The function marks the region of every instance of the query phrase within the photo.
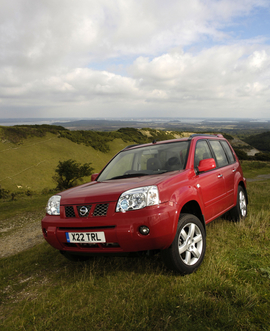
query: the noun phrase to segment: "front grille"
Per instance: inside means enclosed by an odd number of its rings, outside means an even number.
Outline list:
[[[66,247],[77,247],[77,245],[73,243],[64,243]]]
[[[84,243],[80,244],[79,242],[78,246],[82,248],[91,248],[95,247],[97,248],[100,246],[98,244],[92,243]]]
[[[63,243],[64,246],[68,248],[72,248],[75,247],[83,249],[81,250],[86,250],[90,252],[91,250],[99,248],[104,249],[120,249],[120,245],[117,243],[105,243],[101,244],[91,243]]]
[[[86,218],[91,217],[91,213],[92,217],[106,216],[108,211],[109,203],[105,203],[107,204],[97,204],[93,206],[93,208],[92,205],[85,205],[69,206],[65,206],[65,217],[68,218],[74,218],[80,216],[78,217]],[[93,210],[93,215],[91,211],[91,207]],[[77,216],[76,217],[75,211],[77,212]]]
[[[65,209],[65,213],[66,217],[70,218],[74,218],[75,216],[75,214],[73,206],[66,206]]]
[[[93,215],[93,216],[97,217],[95,216],[106,216],[109,204],[100,204],[96,205]]]

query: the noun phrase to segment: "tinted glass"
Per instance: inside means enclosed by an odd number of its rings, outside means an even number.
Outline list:
[[[198,167],[200,161],[204,159],[212,158],[213,157],[210,150],[208,145],[206,141],[204,140],[199,140],[196,145],[195,154],[194,163],[194,167]]]
[[[211,140],[209,141],[211,146],[212,147],[215,154],[218,167],[222,167],[228,165],[228,161],[225,153],[219,141]]]
[[[235,162],[235,159],[233,154],[231,150],[231,149],[226,141],[221,141],[221,143],[226,153],[229,160],[229,162],[230,164]]]

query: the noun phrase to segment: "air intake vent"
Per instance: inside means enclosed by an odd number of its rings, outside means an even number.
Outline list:
[[[75,213],[73,207],[74,206],[66,206],[65,209],[65,214],[67,218],[75,218]]]
[[[93,215],[93,216],[97,217],[95,216],[106,216],[109,204],[100,204],[96,205]]]

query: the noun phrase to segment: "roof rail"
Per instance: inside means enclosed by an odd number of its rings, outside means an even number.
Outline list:
[[[141,145],[142,144],[131,144],[133,145],[129,145],[123,148],[122,150],[123,150],[133,147]]]
[[[206,137],[223,137],[223,135],[221,134],[215,134],[217,135],[213,134],[193,134],[191,135],[190,135],[188,139],[190,140],[195,137],[201,136]]]

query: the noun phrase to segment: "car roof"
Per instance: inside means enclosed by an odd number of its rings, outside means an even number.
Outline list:
[[[126,146],[125,148],[120,151],[122,151],[131,149],[135,149],[137,148],[150,146],[157,145],[172,143],[184,141],[189,141],[195,138],[218,138],[224,138],[222,134],[213,135],[209,134],[193,134],[188,137],[172,139],[168,140],[159,141],[153,140],[152,143],[138,144],[134,144]]]

